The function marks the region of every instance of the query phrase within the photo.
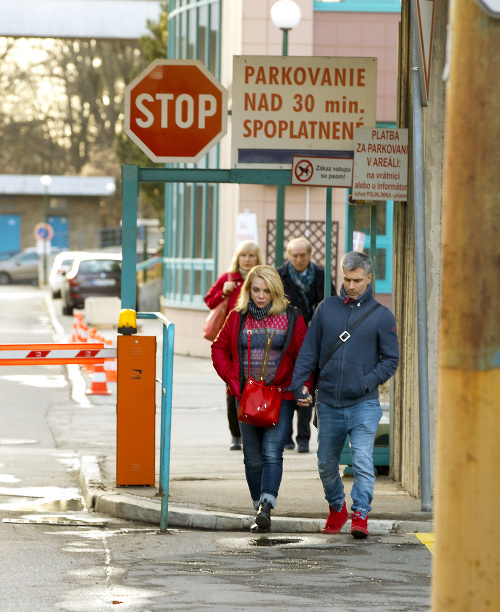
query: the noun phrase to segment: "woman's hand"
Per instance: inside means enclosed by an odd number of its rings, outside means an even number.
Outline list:
[[[230,295],[234,290],[237,284],[233,281],[226,281],[223,286],[223,290],[222,290],[224,295]]]
[[[307,406],[313,403],[313,398],[310,394],[308,388],[304,385],[302,389],[303,398],[297,400],[297,404],[300,406]]]

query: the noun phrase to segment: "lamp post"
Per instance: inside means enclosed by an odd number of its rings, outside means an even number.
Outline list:
[[[301,19],[301,10],[297,3],[292,0],[278,0],[271,8],[271,19],[274,25],[282,30],[283,35],[282,42],[282,56],[288,56],[288,32],[299,24]]]
[[[292,0],[279,0],[271,6],[271,19],[274,25],[282,30],[283,35],[282,40],[282,54],[285,58],[288,54],[288,32],[299,24],[301,17],[301,10],[297,3]],[[285,185],[277,185],[276,223],[275,262],[277,268],[283,264],[284,240],[285,202]]]
[[[44,188],[44,203],[43,222],[46,222],[46,217],[48,209],[48,189],[52,182],[51,176],[47,175],[42,175],[39,180]],[[47,238],[43,242],[43,286],[47,286]]]

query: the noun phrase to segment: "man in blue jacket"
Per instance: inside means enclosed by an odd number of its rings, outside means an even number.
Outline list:
[[[354,481],[351,493],[351,534],[356,538],[364,538],[369,535],[367,523],[373,497],[375,479],[373,461],[373,447],[378,424],[382,415],[378,386],[384,383],[396,372],[399,360],[399,348],[395,318],[390,310],[376,302],[371,290],[372,261],[365,253],[351,252],[342,257],[343,283],[339,296],[327,298],[319,305],[313,317],[295,365],[291,388],[300,406],[313,403],[304,384],[311,372],[319,363],[320,375],[317,395],[318,467],[330,513],[322,533],[339,533],[348,518],[343,485],[339,470],[339,463],[346,436],[350,436]],[[354,331],[353,326],[367,311],[372,311]],[[327,361],[328,354],[340,337],[339,347]]]

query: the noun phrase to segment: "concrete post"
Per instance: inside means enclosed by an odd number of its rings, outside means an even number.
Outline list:
[[[436,490],[435,559],[433,580],[432,609],[436,612],[482,612],[500,610],[500,531],[496,523],[500,501],[500,295],[498,278],[500,266],[500,66],[500,20],[491,18],[472,0],[454,0],[450,10],[451,36],[450,68],[447,96],[445,153],[443,262],[440,340]]]

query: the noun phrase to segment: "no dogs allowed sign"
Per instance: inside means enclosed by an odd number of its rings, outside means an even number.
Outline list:
[[[291,185],[338,187],[350,188],[352,185],[353,163],[353,159],[343,158],[311,157],[293,156]]]

